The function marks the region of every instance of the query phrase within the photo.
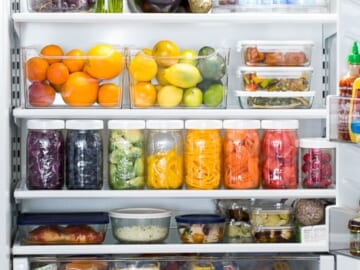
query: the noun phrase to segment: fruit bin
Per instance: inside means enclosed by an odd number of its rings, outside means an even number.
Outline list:
[[[133,48],[129,49],[127,65],[129,77],[130,99],[131,108],[208,108],[225,109],[227,93],[229,49],[223,48],[213,48],[206,45],[198,50],[188,49],[174,49],[176,56],[171,56],[164,51],[161,45],[155,45],[152,51],[145,49],[137,49]],[[158,44],[165,41],[159,41]]]
[[[91,107],[96,108],[121,108],[122,104],[123,75],[125,67],[126,49],[119,46],[108,44],[95,44],[90,49],[82,48],[64,48],[55,44],[48,44],[43,46],[22,47],[21,51],[22,73],[23,83],[22,88],[23,90],[21,100],[26,108],[70,108],[87,108]]]

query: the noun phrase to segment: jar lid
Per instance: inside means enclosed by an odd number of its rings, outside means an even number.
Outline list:
[[[297,120],[262,120],[261,125],[262,128],[265,129],[298,129],[299,125],[299,121]]]
[[[103,121],[101,120],[67,120],[66,123],[66,129],[75,130],[94,130],[103,129]]]
[[[28,120],[27,123],[27,128],[30,129],[40,129],[44,130],[49,129],[64,129],[65,123],[63,120]]]
[[[222,129],[222,120],[186,120],[185,123],[185,128],[188,129]]]
[[[350,229],[356,229],[356,230],[360,229],[360,218],[358,217],[356,218],[352,218],[354,219],[349,220],[348,227]]]
[[[108,129],[144,129],[145,127],[145,121],[143,120],[109,120],[108,123]]]
[[[327,140],[326,138],[303,138],[299,140],[299,146],[303,148],[336,148],[336,144]]]
[[[260,129],[260,120],[224,120],[223,123],[223,128],[226,129]]]
[[[170,217],[171,215],[171,211],[166,209],[150,208],[117,208],[119,209],[114,209],[109,212],[109,216],[112,217],[118,218],[139,219],[160,218]]]
[[[151,129],[183,129],[184,127],[184,121],[182,120],[147,120],[146,123],[146,128]]]

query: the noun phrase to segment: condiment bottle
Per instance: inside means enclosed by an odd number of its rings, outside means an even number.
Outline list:
[[[186,132],[185,143],[185,184],[188,189],[215,189],[221,187],[222,151],[222,139],[221,135],[222,125],[222,120],[186,120],[185,123]]]
[[[145,120],[110,120],[108,123],[109,136],[108,155],[108,159],[109,173],[108,177],[109,181],[109,185],[111,189],[119,190],[124,189],[139,189],[144,188],[145,184],[144,170],[145,150],[145,138],[144,134],[145,124]]]
[[[178,189],[182,187],[183,183],[183,136],[184,120],[147,120],[146,123],[147,134],[146,143],[146,160],[147,172],[146,183],[148,188],[155,189]]]
[[[360,256],[360,218],[357,217],[352,219],[348,221],[348,227],[350,234],[349,247],[349,251],[352,255],[356,256]]]
[[[351,142],[356,143],[360,143],[360,78],[356,78],[353,84],[352,92],[352,96],[350,100],[350,104],[348,120],[348,129]]]
[[[264,189],[293,189],[298,187],[298,168],[297,164],[298,150],[298,140],[297,133],[298,125],[298,120],[263,120],[260,125],[264,130],[262,142],[262,153],[263,157],[262,166],[262,184]]]
[[[224,156],[224,185],[226,188],[237,189],[247,189],[258,188],[260,183],[259,159],[260,149],[260,139],[259,134],[260,124],[260,120],[223,120],[224,138],[223,144]]]
[[[66,141],[66,185],[68,189],[87,189],[85,190],[101,189],[103,184],[103,139],[102,135],[103,125],[103,120],[67,120],[66,123],[67,136]]]
[[[64,125],[64,121],[60,120],[29,120],[27,123],[28,134],[27,134],[26,157],[26,183],[28,189],[60,189],[63,187],[64,179],[64,138],[63,133]]]

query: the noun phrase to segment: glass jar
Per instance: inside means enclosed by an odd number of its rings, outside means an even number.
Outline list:
[[[183,132],[184,122],[181,120],[148,120],[146,123],[146,128],[148,132],[147,136],[146,145],[147,176],[146,183],[148,188],[155,189],[178,189],[182,187],[183,183]]]
[[[300,139],[300,156],[301,168],[300,172],[302,184],[302,188],[328,188],[332,187],[335,182],[335,168],[336,146],[334,143],[330,142],[324,138],[307,138],[305,139]]]
[[[63,133],[64,125],[64,121],[60,120],[29,120],[27,123],[28,134],[27,134],[26,157],[26,183],[28,189],[60,189],[63,187],[64,179],[64,138]]]
[[[223,144],[224,148],[224,187],[232,189],[247,189],[258,188],[260,184],[259,159],[260,149],[260,138],[259,136],[260,120],[223,120],[224,140]]]
[[[349,250],[352,255],[356,256],[360,256],[360,218],[354,218],[350,220],[349,219],[348,228],[350,233]]]
[[[108,158],[109,173],[108,177],[109,181],[109,185],[111,189],[119,190],[124,189],[141,189],[145,187],[144,170],[144,137],[145,121],[141,120],[108,120],[109,137]]]
[[[67,120],[66,123],[67,134],[66,145],[66,185],[68,189],[83,189],[90,190],[101,189],[103,184],[103,140],[102,136],[103,124],[103,120]]]
[[[185,145],[185,184],[188,189],[214,189],[219,188],[221,184],[222,152],[222,139],[221,134],[222,124],[222,120],[186,120],[185,123],[186,132]]]
[[[297,130],[299,124],[297,120],[263,120],[261,125],[264,130],[262,142],[262,154],[263,158],[262,163],[262,184],[264,189],[294,189],[298,187],[298,168],[297,164],[298,158],[298,143]]]

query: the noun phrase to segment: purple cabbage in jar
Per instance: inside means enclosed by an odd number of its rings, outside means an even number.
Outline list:
[[[26,181],[28,189],[61,189],[64,182],[64,138],[61,130],[50,130],[29,130],[27,138],[27,181]]]

